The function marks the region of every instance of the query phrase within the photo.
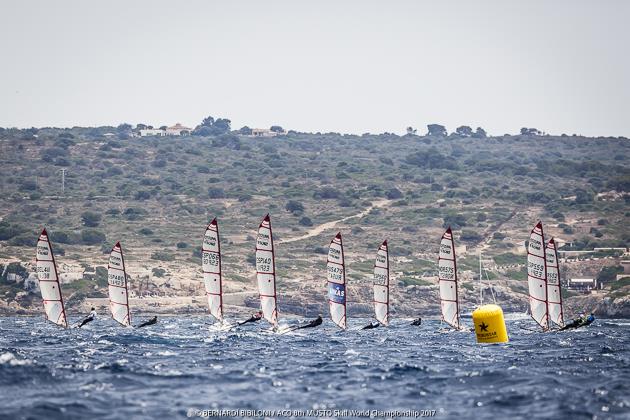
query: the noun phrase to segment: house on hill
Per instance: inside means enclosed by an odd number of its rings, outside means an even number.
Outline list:
[[[183,125],[179,123],[177,123],[170,127],[163,127],[159,129],[148,128],[144,129],[140,129],[139,132],[141,137],[150,136],[182,136],[191,135],[192,129]]]
[[[176,123],[176,124],[170,127],[166,128],[165,132],[167,136],[182,136],[189,135],[192,131],[192,129],[184,126],[179,123]]]
[[[253,129],[252,129],[250,137],[274,137],[280,135],[284,135],[287,133],[283,131],[276,131],[269,129],[265,129],[255,128]]]

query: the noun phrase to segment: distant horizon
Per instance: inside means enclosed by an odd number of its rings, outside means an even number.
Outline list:
[[[183,5],[166,0],[110,1],[103,4],[78,0],[4,2],[0,41],[4,58],[0,71],[0,127],[43,127],[100,126],[119,123],[172,124],[178,122],[195,125],[208,115],[231,118],[234,128],[280,126],[302,132],[374,133],[403,132],[408,125],[422,131],[428,123],[442,124],[451,131],[461,125],[484,128],[491,136],[517,132],[524,126],[557,135],[630,136],[630,61],[626,17],[630,15],[630,2],[573,0],[513,2],[493,0],[443,2],[403,0],[393,3],[365,0],[298,2],[279,0],[271,3],[246,0],[236,2],[191,0]]]
[[[26,130],[33,128],[38,130],[47,129],[69,130],[77,128],[82,129],[109,127],[116,129],[119,125],[126,124],[130,124],[135,131],[137,124],[144,124],[157,129],[162,126],[169,127],[179,123],[188,128],[195,129],[201,122],[194,124],[183,123],[179,121],[171,123],[158,123],[154,124],[142,122],[134,123],[125,121],[117,124],[90,125],[58,126],[52,126],[46,125],[42,126],[4,127],[0,127],[7,130],[13,129]],[[628,139],[630,136],[618,135],[587,135],[579,133],[549,133],[539,127],[527,127],[523,126],[518,128],[516,132],[496,133],[489,132],[485,127],[479,127],[487,131],[487,137],[498,137],[508,135],[512,136],[521,135],[520,128],[537,129],[542,133],[537,136],[550,136],[552,137],[565,135],[569,137],[583,137],[596,138],[600,137],[607,138],[623,138]],[[365,134],[374,135],[391,134],[401,136],[406,135],[406,126],[403,130],[393,131],[367,132],[342,132],[325,130],[307,131],[281,126],[287,132],[291,131],[303,134],[324,134],[333,133],[343,135],[361,136]],[[276,124],[271,124],[268,126],[253,126],[246,124],[235,126],[233,123],[230,131],[237,131],[243,127],[247,127],[251,129],[268,129]],[[418,131],[412,134],[420,137],[427,136],[428,126],[426,124],[423,129],[421,126],[410,126]],[[456,129],[461,126],[466,126],[466,124],[458,125],[452,128],[439,123],[430,123],[433,124],[444,125],[449,134],[454,134]],[[477,126],[470,126],[474,132]],[[219,118],[230,118],[224,116]]]

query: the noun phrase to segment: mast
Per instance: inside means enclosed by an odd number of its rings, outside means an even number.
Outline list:
[[[380,246],[377,252],[374,267],[374,273],[373,288],[375,312],[375,319],[386,327],[389,323],[389,285],[390,281],[388,244],[386,239]]]
[[[544,236],[542,223],[539,221],[531,232],[528,244],[527,256],[528,284],[531,316],[546,332],[549,327],[549,313],[547,293],[547,269]]]
[[[206,294],[209,310],[212,316],[216,318],[219,322],[223,323],[222,273],[220,243],[219,230],[217,221],[215,217],[207,227],[204,236],[202,246],[202,262],[203,276]]]
[[[347,325],[346,312],[346,280],[345,267],[342,238],[340,231],[333,239],[330,244],[327,261],[327,272],[328,296],[330,313],[332,321],[342,329],[346,329]]]
[[[268,213],[260,224],[256,242],[256,263],[257,281],[261,303],[261,308],[265,319],[275,327],[278,323],[275,263],[275,258],[271,225],[269,213]]]
[[[562,298],[561,284],[560,277],[559,262],[555,240],[551,238],[548,243],[546,249],[547,277],[547,288],[549,315],[551,321],[560,327],[564,326]]]
[[[443,235],[441,240],[438,261],[438,278],[441,304],[442,320],[456,329],[460,329],[460,322],[458,296],[458,283],[456,259],[454,243],[452,231],[450,225]]]
[[[131,320],[128,296],[128,292],[127,277],[122,249],[120,242],[117,242],[111,250],[108,265],[108,289],[110,304],[110,309],[113,319],[124,326],[131,326]]]
[[[64,328],[68,327],[64,304],[55,259],[46,229],[44,228],[41,233],[37,243],[36,252],[36,259],[37,275],[46,317],[50,321]]]
[[[479,273],[480,293],[480,306],[484,305],[483,304],[483,292],[482,273],[482,267],[481,252],[481,248],[479,251]]]

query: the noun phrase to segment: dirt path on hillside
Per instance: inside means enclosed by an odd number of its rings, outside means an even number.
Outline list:
[[[350,219],[363,217],[369,213],[372,209],[385,207],[391,203],[391,200],[382,200],[373,202],[368,208],[357,214],[353,215],[337,220],[321,224],[311,229],[305,234],[297,237],[278,240],[278,244],[289,243],[298,241],[306,239],[317,236],[327,230],[333,229],[337,224],[344,222]]]

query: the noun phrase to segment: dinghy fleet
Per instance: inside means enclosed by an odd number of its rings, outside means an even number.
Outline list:
[[[544,331],[552,330],[552,323],[561,328],[565,326],[563,310],[558,256],[554,239],[545,242],[542,223],[538,222],[531,232],[527,246],[527,275],[531,316]],[[276,282],[276,268],[271,217],[267,214],[259,225],[255,248],[256,281],[258,288],[262,316],[271,326],[273,331],[279,331],[279,315]],[[202,244],[202,271],[209,313],[216,319],[217,329],[228,330],[244,323],[231,324],[226,321],[223,302],[224,291],[219,226],[215,217],[206,228]],[[457,262],[453,232],[450,227],[442,234],[437,262],[440,305],[442,321],[454,330],[469,331],[461,323]],[[38,239],[36,258],[37,273],[46,319],[65,329],[69,327],[55,260],[48,233],[45,228]],[[330,242],[327,258],[326,276],[330,319],[341,329],[347,329],[347,309],[346,266],[342,236],[338,232]],[[109,305],[112,318],[122,326],[131,327],[132,321],[129,300],[128,278],[121,243],[117,242],[111,250],[108,265],[108,283]],[[373,293],[374,315],[378,326],[388,326],[390,322],[390,262],[388,241],[384,240],[377,249],[373,275]]]

